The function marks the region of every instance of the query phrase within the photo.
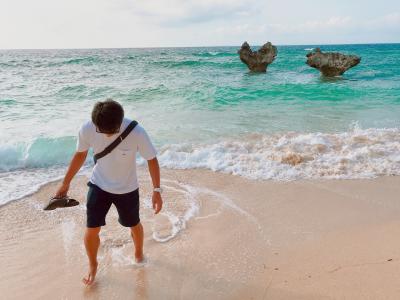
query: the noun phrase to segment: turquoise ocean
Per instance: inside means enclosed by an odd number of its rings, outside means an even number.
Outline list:
[[[58,179],[63,175],[75,149],[77,132],[82,123],[88,120],[94,103],[110,97],[122,103],[127,117],[138,120],[147,131],[158,149],[158,157],[162,167],[179,169],[200,168],[242,176],[255,180],[343,179],[368,178],[400,174],[400,44],[373,44],[369,45],[330,45],[278,46],[278,58],[269,66],[266,74],[252,74],[237,56],[238,47],[60,50],[0,50],[0,205],[32,193],[42,185]],[[362,56],[361,63],[339,78],[327,79],[305,64],[306,54],[315,47],[321,47],[322,51],[335,51]],[[93,163],[89,157],[82,173],[89,172]]]

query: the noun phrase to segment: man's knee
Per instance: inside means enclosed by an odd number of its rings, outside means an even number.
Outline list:
[[[133,232],[140,229],[141,228],[141,224],[139,221],[137,224],[131,227],[130,228],[132,232]]]
[[[88,237],[93,237],[98,236],[101,229],[101,227],[96,227],[94,228],[86,228],[86,234],[84,234]]]

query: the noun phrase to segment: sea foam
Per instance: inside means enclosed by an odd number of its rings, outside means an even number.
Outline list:
[[[299,133],[293,132],[273,135],[253,134],[235,140],[231,139],[209,144],[178,144],[165,146],[160,150],[159,161],[163,167],[178,169],[205,168],[210,170],[238,175],[253,179],[293,180],[300,179],[345,179],[368,178],[389,175],[400,175],[400,130],[396,128],[390,129],[361,129],[355,126],[351,131],[339,133]]]
[[[351,179],[372,178],[380,176],[400,175],[400,129],[396,128],[380,129],[364,129],[354,126],[350,131],[335,133],[307,133],[291,132],[279,134],[255,134],[243,135],[236,138],[226,138],[214,143],[182,143],[162,146],[158,152],[158,157],[161,167],[175,169],[186,169],[201,168],[245,177],[250,179],[283,181],[305,179]],[[66,165],[70,158],[75,144],[73,138],[47,139],[40,138],[29,143],[12,145],[3,145],[0,149],[2,159],[0,163],[0,191],[1,189],[0,205],[27,195],[34,192],[45,183],[59,179],[65,174]],[[85,173],[89,172],[92,164],[90,157],[85,166]],[[139,158],[138,164],[144,164],[144,160]]]

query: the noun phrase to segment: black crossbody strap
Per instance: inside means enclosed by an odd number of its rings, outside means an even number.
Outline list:
[[[108,154],[120,144],[136,126],[139,123],[136,121],[132,121],[117,139],[115,140],[109,145],[101,152],[94,155],[94,163],[96,164],[98,159],[99,159],[107,155]]]

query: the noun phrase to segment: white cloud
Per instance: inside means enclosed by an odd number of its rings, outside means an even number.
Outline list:
[[[152,22],[156,22],[168,26],[180,25],[184,23],[202,23],[220,19],[236,17],[238,18],[247,17],[256,13],[259,1],[255,0],[204,0],[200,1],[192,0],[169,0],[168,2],[163,0],[139,0],[135,1],[125,0],[120,0],[118,6],[124,9],[128,9],[139,18],[146,18]]]
[[[400,14],[399,12],[396,12],[386,15],[382,18],[385,23],[391,25],[400,25]]]
[[[322,19],[308,20],[298,23],[267,23],[260,25],[257,23],[249,23],[224,26],[220,26],[215,29],[215,33],[221,36],[239,37],[239,40],[249,40],[253,39],[253,43],[260,44],[268,40],[281,42],[278,38],[287,37],[296,39],[301,43],[301,39],[306,43],[310,43],[310,38],[317,37],[323,42],[332,42],[331,38],[337,39],[340,38],[347,38],[352,36],[356,40],[357,35],[364,37],[368,35],[371,31],[383,33],[394,32],[398,32],[400,37],[400,13],[394,11],[393,13],[367,20],[358,20],[350,16],[333,16]]]
[[[305,22],[296,24],[285,24],[279,23],[271,24],[267,24],[267,26],[270,30],[274,30],[281,33],[285,33],[296,34],[303,33],[305,34],[310,33],[323,32],[335,30],[341,30],[346,29],[354,25],[354,20],[349,16],[333,16],[329,18],[322,20],[309,20]]]
[[[308,30],[312,30],[331,29],[344,28],[350,25],[351,25],[352,19],[351,17],[347,16],[343,17],[337,16],[321,21],[313,21],[307,22],[304,24],[300,24],[299,28],[302,29]]]
[[[289,0],[113,0],[0,0],[0,48],[47,48],[134,47],[230,45],[239,45],[246,39],[251,44],[260,44],[268,40],[276,44],[343,43],[376,42],[400,42],[400,2],[396,0],[381,0],[382,3],[370,2],[364,6],[362,11],[358,9],[366,0],[338,0],[334,2],[326,0],[305,0],[299,1]]]
[[[395,28],[399,30],[400,32],[400,13],[398,12],[394,12],[383,16],[366,22],[368,25],[377,27],[382,28],[389,28],[393,29]]]
[[[335,31],[342,29],[346,29],[354,23],[351,17],[348,16],[344,17],[332,17],[325,20],[312,20],[296,24],[274,23],[258,25],[260,24],[251,24],[247,23],[227,26],[216,27],[215,32],[222,35],[228,34],[235,35],[249,35],[247,36],[262,35],[267,36],[273,34],[308,34],[320,32]]]

